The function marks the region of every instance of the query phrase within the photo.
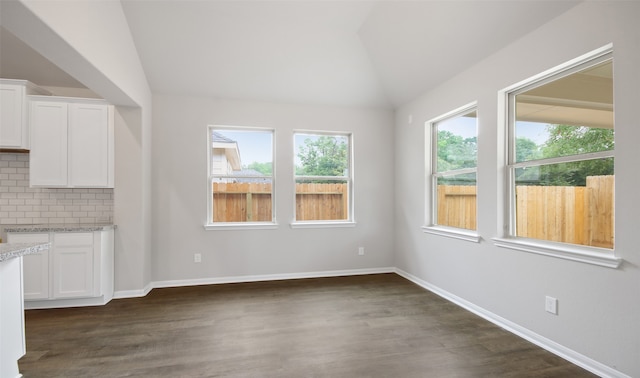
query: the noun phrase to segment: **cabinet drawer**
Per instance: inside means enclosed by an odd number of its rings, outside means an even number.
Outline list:
[[[93,246],[93,233],[55,233],[54,236],[54,244],[57,248],[57,246]]]

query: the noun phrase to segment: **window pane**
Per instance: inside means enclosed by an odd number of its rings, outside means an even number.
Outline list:
[[[272,176],[273,143],[272,142],[273,134],[271,131],[227,129],[212,129],[212,133],[211,174],[218,176],[228,176],[232,175],[249,176]]]
[[[273,132],[268,130],[211,128],[211,146],[210,153],[211,165],[210,180],[212,201],[211,214],[211,221],[215,223],[238,222],[273,222]]]
[[[477,141],[476,112],[474,111],[467,114],[436,123],[437,137],[437,172],[442,172],[465,168],[472,168],[477,166]]]
[[[351,209],[350,186],[351,181],[350,176],[350,135],[326,134],[296,133],[294,137],[295,167],[296,177],[295,182],[296,204],[295,217],[296,221],[347,221],[352,219]]]
[[[324,135],[302,134],[295,134],[296,170],[296,175],[301,176],[333,176],[344,177],[349,175],[348,171],[349,167],[349,137],[344,135]]]
[[[349,220],[349,189],[347,180],[308,180],[296,179],[296,221],[343,220]]]
[[[515,169],[516,185],[516,236],[606,248],[613,248],[614,240],[614,158],[599,159],[537,166]]]
[[[516,110],[515,127],[515,160],[518,162],[604,151],[614,150],[613,76],[612,61],[607,61],[518,94],[515,101]]]
[[[437,224],[439,225],[474,230],[477,228],[476,221],[476,173],[468,173],[437,178]]]

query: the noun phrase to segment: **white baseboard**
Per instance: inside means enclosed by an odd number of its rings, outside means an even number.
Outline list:
[[[559,344],[532,331],[497,315],[442,289],[427,282],[400,269],[396,268],[395,273],[463,308],[536,345],[554,354],[603,378],[631,378],[623,373]]]
[[[116,291],[112,299],[133,298],[146,296],[152,289],[157,288],[219,284],[234,283],[241,283],[267,281],[313,278],[331,277],[361,275],[373,274],[392,273],[396,272],[394,267],[387,267],[385,268],[377,268],[329,271],[280,274],[242,276],[234,276],[211,278],[176,280],[155,281],[150,283],[142,290],[132,290]]]
[[[148,283],[143,289],[139,290],[131,290],[115,291],[113,297],[113,299],[131,298],[143,297],[147,295],[153,288],[152,283]]]
[[[358,269],[350,270],[343,270],[297,273],[279,274],[240,276],[235,276],[215,278],[159,281],[152,282],[152,287],[155,288],[204,285],[235,283],[242,283],[266,281],[286,280],[312,278],[348,276],[387,273],[394,273],[396,268],[390,267],[385,268]]]
[[[100,296],[98,297],[85,298],[65,299],[43,300],[25,300],[24,305],[25,310],[43,309],[62,308],[81,307],[96,306],[100,306],[104,305],[110,301],[110,298],[105,298],[105,296]]]

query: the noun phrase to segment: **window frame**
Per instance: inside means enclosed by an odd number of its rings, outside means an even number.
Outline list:
[[[215,124],[207,125],[207,213],[204,225],[205,230],[235,230],[258,229],[274,229],[278,227],[276,215],[276,162],[275,158],[276,154],[276,130],[272,128],[245,126],[234,126]],[[216,175],[212,173],[212,145],[213,141],[212,136],[215,130],[220,130],[248,132],[259,132],[271,134],[271,157],[272,171],[271,176],[255,176],[263,178],[270,178],[271,182],[271,195],[272,217],[271,221],[233,222],[213,222],[213,180],[216,178],[245,178],[254,176],[224,175]]]
[[[356,223],[355,219],[354,176],[354,137],[352,132],[335,131],[325,130],[307,130],[299,129],[293,131],[293,184],[293,209],[292,220],[290,224],[290,228],[326,228],[355,227]],[[347,182],[347,187],[348,203],[347,207],[348,213],[348,218],[344,220],[296,220],[296,213],[297,203],[296,184],[298,179],[314,179],[343,180]],[[347,166],[348,176],[298,176],[295,171],[297,153],[295,140],[297,135],[328,136],[333,136],[346,137],[348,142],[347,151],[348,162]]]
[[[455,227],[437,224],[438,206],[437,181],[439,177],[444,177],[462,174],[475,173],[476,177],[476,197],[478,188],[477,182],[478,178],[478,168],[477,159],[479,154],[476,151],[476,164],[475,168],[464,168],[453,170],[439,172],[437,168],[437,160],[438,124],[462,116],[471,112],[476,112],[476,138],[478,138],[478,102],[474,101],[430,120],[425,123],[425,146],[429,146],[425,150],[425,165],[426,169],[425,176],[425,202],[427,205],[425,211],[425,222],[422,228],[423,232],[477,243],[481,240],[477,227],[476,230],[471,230]],[[477,199],[476,201],[476,222],[477,220]]]
[[[498,96],[498,123],[503,129],[504,144],[505,148],[502,160],[504,172],[501,178],[504,182],[504,211],[497,213],[503,217],[499,220],[498,233],[499,237],[491,238],[496,246],[514,250],[537,254],[613,268],[618,268],[623,260],[615,256],[615,244],[613,249],[604,248],[522,237],[516,236],[516,195],[515,172],[518,168],[588,160],[604,157],[615,157],[615,150],[564,156],[558,157],[517,162],[515,147],[516,140],[515,127],[515,97],[519,94],[562,78],[596,65],[609,61],[613,61],[613,44],[607,45],[552,68],[499,91]]]

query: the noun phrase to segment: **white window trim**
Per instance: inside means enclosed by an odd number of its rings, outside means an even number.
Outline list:
[[[204,225],[204,229],[209,231],[214,230],[244,230],[253,229],[257,230],[274,229],[278,228],[278,222],[227,222],[225,223],[208,223]]]
[[[357,223],[354,221],[293,221],[289,224],[292,229],[315,228],[346,228],[355,227]]]
[[[517,166],[523,166],[522,162],[515,164],[515,159],[508,155],[514,153],[513,123],[509,116],[513,113],[512,95],[522,91],[526,88],[556,78],[558,74],[570,74],[581,66],[588,64],[596,64],[611,58],[613,47],[612,43],[578,57],[504,89],[498,92],[498,125],[502,125],[507,132],[501,134],[506,139],[502,145],[506,146],[503,156],[504,164],[504,173],[502,177],[506,195],[504,207],[498,226],[498,234],[504,236],[491,238],[496,246],[513,250],[531,253],[612,268],[617,268],[622,264],[623,260],[615,255],[615,249],[600,248],[568,243],[563,243],[520,237],[515,236],[515,185],[511,184],[513,180],[513,172]],[[575,156],[557,158],[536,161],[534,165],[559,161],[566,161],[576,160]],[[614,151],[609,152],[595,153],[591,155],[614,155]]]
[[[295,144],[295,138],[296,134],[320,135],[333,136],[344,136],[348,138],[348,158],[349,156],[348,168],[349,176],[298,176],[295,172],[295,163],[294,163],[293,186],[294,190],[293,201],[293,219],[290,223],[291,229],[330,228],[347,228],[356,226],[355,215],[354,208],[355,210],[354,187],[355,178],[354,165],[354,138],[352,132],[333,131],[321,130],[293,130],[293,147]],[[296,199],[295,188],[296,180],[301,178],[321,179],[334,180],[346,180],[348,184],[348,194],[349,198],[348,205],[349,218],[345,220],[314,220],[300,221],[295,219]],[[294,160],[297,153],[294,148]]]
[[[481,236],[476,232],[472,230],[466,230],[458,228],[435,225],[433,226],[423,226],[422,229],[424,233],[442,236],[457,239],[471,242],[478,243],[482,240]]]
[[[468,230],[460,228],[444,226],[436,224],[437,216],[437,178],[440,177],[466,173],[476,173],[477,180],[477,166],[474,168],[466,168],[452,171],[436,172],[437,154],[437,150],[433,148],[433,141],[437,142],[437,134],[435,126],[439,122],[469,113],[471,111],[477,111],[478,105],[477,101],[474,101],[430,120],[426,122],[426,127],[430,131],[425,134],[425,146],[430,146],[426,149],[425,166],[427,169],[425,176],[426,201],[429,205],[430,209],[426,209],[425,214],[425,224],[422,228],[423,232],[436,235],[458,239],[477,243],[481,241],[481,237],[476,230]]]
[[[277,229],[278,225],[276,215],[276,164],[275,160],[276,152],[276,140],[275,129],[271,128],[220,125],[216,124],[214,125],[207,125],[206,129],[207,131],[207,172],[206,176],[207,188],[207,214],[203,226],[206,231],[216,230],[237,230],[260,229]],[[212,210],[213,202],[213,198],[211,166],[212,131],[217,129],[222,130],[255,131],[264,132],[271,132],[272,136],[272,174],[270,178],[272,187],[271,193],[272,199],[272,221],[256,222],[212,222],[213,215]],[[233,175],[228,175],[228,177],[233,177]]]
[[[617,268],[622,264],[623,260],[613,255],[609,249],[593,247],[564,243],[556,243],[548,241],[518,237],[508,237],[504,238],[491,238],[496,246],[510,249],[525,252],[554,257],[569,260],[587,263],[610,268]]]

